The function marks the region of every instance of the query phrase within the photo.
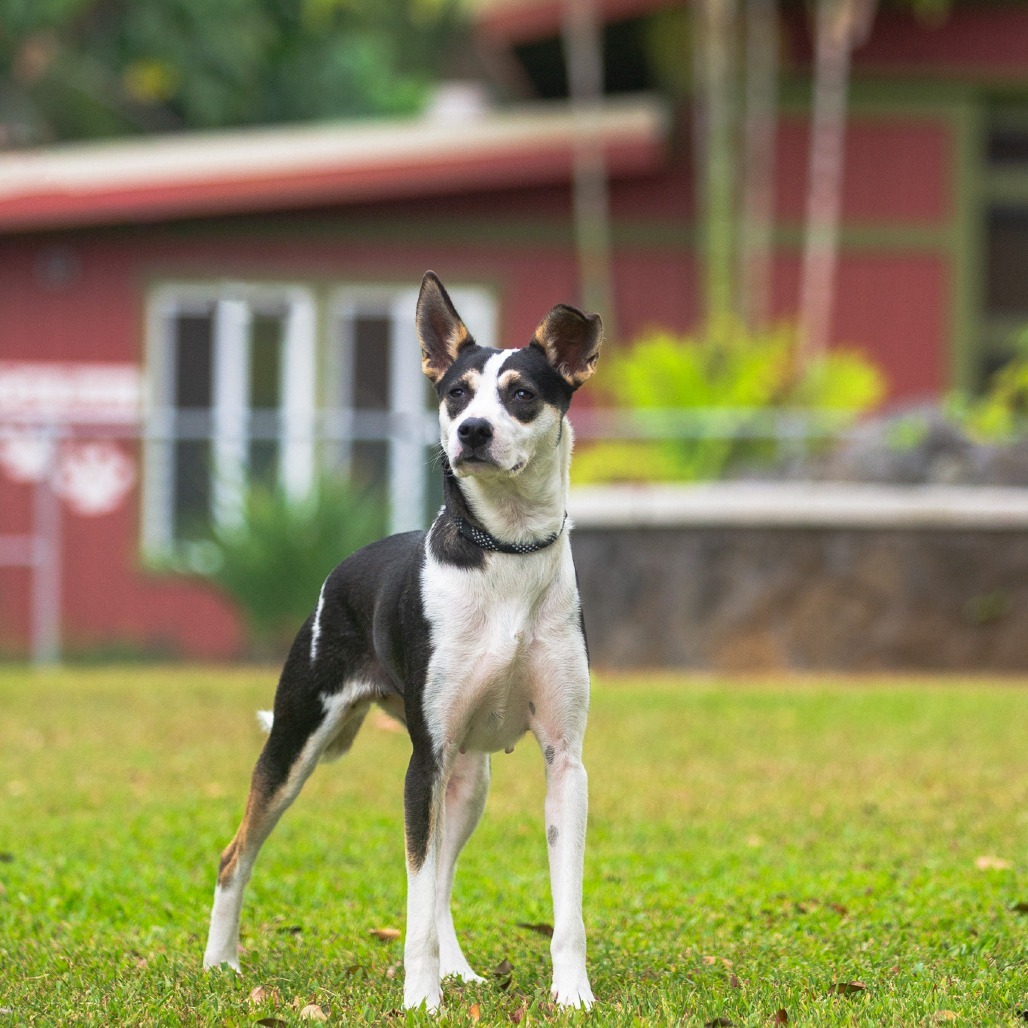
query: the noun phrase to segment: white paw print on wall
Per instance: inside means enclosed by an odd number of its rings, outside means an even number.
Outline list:
[[[53,484],[54,490],[68,505],[74,513],[85,516],[96,516],[110,513],[121,504],[135,483],[136,477],[134,462],[116,442],[102,441],[97,442],[65,444],[60,452]]]

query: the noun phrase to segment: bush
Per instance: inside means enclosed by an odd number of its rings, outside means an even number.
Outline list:
[[[773,460],[778,452],[777,436],[784,423],[793,422],[791,429],[826,431],[839,430],[882,398],[885,381],[876,367],[856,351],[836,350],[800,364],[795,331],[784,327],[756,336],[733,324],[707,338],[681,337],[660,330],[644,337],[630,347],[607,358],[600,393],[612,407],[628,415],[621,425],[626,435],[640,437],[583,445],[572,468],[576,484],[621,481],[686,481],[720,477],[736,467]]]
[[[281,487],[254,486],[248,491],[240,524],[215,529],[213,547],[216,558],[208,577],[234,601],[244,618],[251,643],[256,652],[279,651],[313,609],[325,577],[341,559],[384,534],[386,523],[384,504],[375,492],[358,488],[345,481],[325,477],[305,500],[292,499]]]
[[[1028,356],[1020,355],[1015,357],[991,376],[983,396],[972,398],[958,394],[948,398],[947,412],[974,441],[986,443],[1006,443],[1028,434]]]

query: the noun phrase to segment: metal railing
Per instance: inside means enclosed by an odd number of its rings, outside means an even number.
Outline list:
[[[0,568],[22,568],[30,571],[30,657],[35,665],[53,665],[62,656],[63,500],[57,487],[60,446],[70,442],[120,442],[138,445],[144,462],[148,446],[193,440],[238,443],[298,441],[276,415],[259,412],[234,428],[237,436],[227,437],[225,427],[215,425],[211,415],[157,411],[143,423],[56,420],[31,423],[0,420],[0,445],[30,437],[46,456],[26,487],[32,489],[31,524],[27,532],[8,531],[0,510]],[[774,442],[783,454],[792,454],[813,444],[844,436],[849,420],[831,411],[698,409],[631,413],[586,408],[574,416],[576,437],[583,442],[638,441],[766,440]],[[423,418],[377,411],[320,410],[307,424],[308,433],[299,440],[316,448],[374,442],[393,446],[392,455],[405,454],[410,467],[392,468],[388,476],[393,528],[423,519],[425,476],[431,472],[423,452],[439,439],[435,415],[426,411]],[[421,486],[412,490],[408,480],[420,476]],[[397,512],[396,503],[406,503],[410,509]]]

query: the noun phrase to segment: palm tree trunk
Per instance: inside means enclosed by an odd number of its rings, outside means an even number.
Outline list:
[[[805,360],[824,352],[828,345],[834,306],[839,224],[842,198],[848,78],[852,48],[866,38],[874,17],[877,0],[818,0],[816,12],[816,36],[805,244],[801,277],[800,310],[800,354]]]
[[[739,306],[742,318],[750,331],[759,331],[768,325],[771,305],[774,211],[775,158],[779,57],[778,0],[746,0],[745,63],[746,68],[743,135],[743,172],[740,231]]]
[[[698,0],[695,11],[698,21],[696,38],[696,141],[698,198],[701,221],[701,241],[704,263],[704,303],[708,329],[716,331],[737,309],[734,294],[735,211],[736,193],[735,154],[735,95],[737,0]]]
[[[616,336],[616,314],[613,284],[612,253],[607,172],[597,116],[601,109],[604,88],[602,36],[592,0],[563,0],[563,43],[571,108],[574,122],[573,197],[575,236],[580,281],[581,303],[586,310],[601,313],[608,337]]]

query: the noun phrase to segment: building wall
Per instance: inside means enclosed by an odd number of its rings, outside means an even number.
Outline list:
[[[427,267],[447,281],[486,286],[497,297],[502,339],[514,346],[527,342],[540,318],[554,303],[576,299],[577,287],[568,190],[556,187],[327,210],[210,219],[178,224],[58,232],[10,238],[0,250],[0,360],[118,361],[142,364],[147,289],[170,278],[305,281],[323,290],[345,282],[416,284]],[[843,244],[833,338],[863,349],[885,367],[893,402],[937,393],[951,381],[952,224],[956,205],[953,169],[957,127],[945,109],[856,116],[849,139]],[[226,603],[202,582],[145,567],[139,552],[139,486],[117,511],[94,519],[66,513],[64,524],[64,621],[69,649],[108,646],[227,659],[241,652],[240,624]],[[681,132],[664,175],[616,182],[612,190],[619,345],[654,325],[691,330],[699,318],[699,267],[696,255],[690,172]],[[795,313],[807,142],[803,119],[785,119],[779,145],[778,232],[773,309],[782,318]],[[23,651],[28,634],[27,572],[0,568],[0,649]],[[25,530],[30,518],[30,490],[0,477],[0,534]]]

